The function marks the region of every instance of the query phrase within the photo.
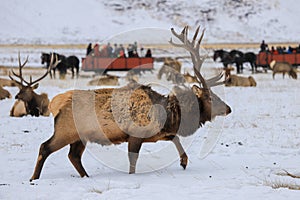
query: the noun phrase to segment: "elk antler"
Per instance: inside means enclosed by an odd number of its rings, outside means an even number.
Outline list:
[[[26,84],[27,83],[22,77],[22,70],[24,66],[25,66],[28,61],[28,55],[24,63],[22,64],[21,65],[20,55],[20,51],[18,54],[19,71],[19,75],[17,74],[12,70],[11,70],[13,75],[20,79],[20,81],[18,81],[12,78],[9,72],[9,75],[10,79],[14,81],[20,85],[23,85],[23,80]]]
[[[61,60],[58,60],[58,56],[56,54],[55,57],[55,63],[53,63],[54,61],[54,56],[52,53],[50,63],[48,68],[46,72],[43,76],[32,82],[32,78],[30,75],[30,84],[29,84],[30,86],[38,82],[47,76],[47,74],[61,62]]]
[[[172,34],[180,40],[183,44],[179,44],[173,43],[172,39],[171,37],[170,44],[171,44],[176,47],[180,47],[185,49],[190,52],[193,64],[193,67],[195,74],[204,88],[208,88],[207,84],[206,84],[205,80],[201,74],[200,71],[202,64],[204,61],[205,60],[200,57],[199,48],[200,50],[200,44],[202,40],[204,33],[205,29],[203,30],[201,35],[197,43],[196,42],[200,27],[199,25],[194,35],[192,42],[188,40],[187,35],[188,37],[188,26],[185,26],[182,31],[181,34],[176,33],[173,27],[171,30]]]
[[[218,85],[223,84],[223,82],[217,83],[217,81],[221,79],[223,75],[221,73],[215,77],[212,78],[206,81],[201,74],[200,71],[205,58],[203,56],[201,59],[199,49],[200,51],[200,45],[204,35],[205,30],[204,28],[198,42],[197,39],[200,28],[200,26],[198,26],[193,37],[192,41],[188,40],[188,26],[185,26],[180,34],[176,33],[173,27],[171,30],[172,34],[180,40],[183,44],[177,44],[172,41],[172,37],[169,42],[169,43],[176,47],[180,47],[185,49],[190,52],[191,57],[192,59],[194,72],[197,78],[199,83],[202,84],[203,88],[207,89],[210,87]]]
[[[213,87],[219,85],[225,84],[228,79],[228,77],[225,77],[225,80],[220,82],[218,82],[223,76],[224,74],[221,72],[216,76],[206,80],[206,82],[209,87]]]
[[[9,75],[10,79],[14,81],[20,85],[24,86],[23,83],[24,82],[28,85],[26,86],[30,86],[36,83],[46,77],[48,73],[49,73],[51,69],[55,68],[61,61],[59,60],[58,59],[56,54],[55,64],[54,62],[53,64],[54,60],[54,55],[52,54],[50,63],[49,67],[46,72],[43,76],[34,81],[32,81],[32,76],[30,76],[30,80],[29,82],[24,79],[22,74],[22,70],[24,66],[25,66],[28,61],[28,56],[23,64],[21,64],[20,53],[18,54],[19,70],[19,74],[17,74],[12,70],[11,70],[13,75],[20,79],[20,81],[15,80],[9,73]]]

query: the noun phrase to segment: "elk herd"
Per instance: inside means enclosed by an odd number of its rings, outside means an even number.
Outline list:
[[[128,143],[129,173],[135,173],[140,150],[143,143],[162,141],[171,141],[175,146],[180,158],[180,165],[185,169],[188,163],[188,157],[180,141],[180,137],[186,137],[193,134],[208,121],[212,121],[217,116],[225,116],[231,113],[231,108],[210,89],[216,85],[251,87],[255,87],[257,84],[252,75],[248,77],[232,74],[233,67],[229,66],[223,68],[221,72],[209,79],[205,78],[201,69],[205,58],[200,53],[200,47],[204,34],[204,29],[198,38],[200,27],[196,29],[192,39],[188,39],[188,28],[187,26],[178,34],[172,27],[171,32],[179,43],[175,43],[171,37],[170,44],[177,48],[182,48],[190,55],[192,73],[188,72],[181,73],[183,64],[177,59],[171,58],[165,58],[164,62],[157,75],[158,80],[164,78],[173,83],[174,87],[169,94],[163,95],[152,89],[150,85],[139,84],[137,76],[131,72],[126,75],[127,85],[115,88],[106,88],[90,90],[70,90],[58,95],[49,100],[47,93],[39,94],[35,92],[40,82],[49,74],[54,78],[56,68],[65,72],[66,59],[54,54],[48,55],[42,54],[42,63],[47,62],[47,68],[43,74],[34,80],[31,75],[26,81],[23,71],[29,57],[22,63],[19,54],[18,63],[18,72],[11,70],[9,74],[10,79],[0,79],[0,99],[12,98],[10,92],[2,87],[18,87],[19,91],[15,96],[16,100],[10,111],[10,116],[19,117],[27,115],[36,116],[54,116],[54,131],[52,136],[40,145],[39,153],[31,180],[39,179],[45,161],[49,155],[69,144],[70,148],[68,156],[72,164],[81,177],[89,176],[82,164],[81,159],[86,143],[91,142],[106,145]],[[297,79],[297,74],[293,67],[286,63],[272,62],[270,67],[273,71],[273,79],[276,73],[283,73],[283,78],[286,73],[293,78]],[[108,76],[91,80],[88,85],[119,85],[118,76],[108,75]],[[77,59],[70,58],[68,62],[72,62],[78,76]],[[74,77],[74,69],[71,76]]]

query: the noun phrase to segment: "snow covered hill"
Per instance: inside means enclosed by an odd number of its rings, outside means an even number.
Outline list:
[[[172,1],[162,0],[93,0],[85,1],[63,0],[49,0],[46,2],[38,0],[7,0],[1,2],[0,23],[1,27],[0,32],[0,44],[49,44],[65,43],[72,44],[82,44],[104,40],[112,36],[135,29],[148,28],[154,28],[168,31],[170,27],[180,28],[187,24],[193,27],[200,25],[206,28],[207,32],[205,39],[208,43],[229,42],[240,42],[244,43],[259,42],[263,39],[269,42],[300,42],[300,27],[295,23],[299,16],[299,1],[295,0],[206,0],[190,1],[176,0]],[[163,43],[167,41],[158,39],[160,34],[151,33],[147,32],[144,36],[148,43]],[[138,37],[136,35],[129,37],[132,43],[132,37]]]

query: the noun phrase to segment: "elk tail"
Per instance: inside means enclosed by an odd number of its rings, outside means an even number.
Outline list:
[[[273,71],[274,66],[276,63],[276,61],[274,60],[272,60],[269,65],[270,65],[270,67]]]
[[[61,108],[67,104],[72,98],[74,91],[72,91],[74,90],[70,91],[57,95],[53,98],[49,104],[48,108],[51,113],[52,113],[53,117],[56,117],[58,114]]]

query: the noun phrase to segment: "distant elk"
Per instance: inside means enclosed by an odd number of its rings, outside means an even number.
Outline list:
[[[225,86],[233,86],[250,87],[256,87],[257,84],[255,80],[252,76],[246,77],[244,77],[236,75],[232,75],[230,71],[235,70],[231,67],[227,67],[229,68],[224,68],[225,72],[225,76],[227,80],[225,82]]]
[[[191,54],[194,72],[198,80],[197,84],[192,87],[183,87],[175,86],[169,95],[165,96],[153,90],[148,86],[135,83],[131,83],[123,87],[114,89],[112,88],[92,90],[72,90],[55,96],[50,103],[49,108],[54,117],[54,133],[51,138],[41,144],[37,161],[31,180],[38,179],[45,161],[49,155],[67,145],[70,145],[69,158],[71,162],[81,177],[88,176],[82,164],[81,159],[83,153],[87,142],[93,142],[104,145],[118,144],[128,142],[129,174],[135,173],[136,165],[140,149],[143,143],[147,142],[168,141],[172,141],[175,145],[180,157],[180,165],[185,169],[188,162],[188,158],[178,136],[186,137],[195,133],[198,128],[202,126],[205,122],[213,120],[217,116],[223,116],[228,115],[231,111],[230,107],[211,91],[210,87],[222,84],[224,82],[218,82],[222,77],[221,73],[207,82],[200,72],[204,59],[200,56],[199,47],[204,34],[204,30],[198,41],[197,38],[200,27],[197,28],[192,41],[188,40],[188,27],[186,26],[179,35],[171,28],[172,34],[180,40],[183,44],[175,44],[171,39],[170,43],[176,47],[184,48]]]
[[[9,93],[10,92],[5,89],[0,85],[0,100],[2,100],[6,98],[11,98],[11,94]]]
[[[172,83],[176,84],[193,83],[197,83],[197,77],[192,75],[188,72],[186,72],[183,74],[177,71],[173,68],[166,65],[163,65],[159,71],[157,76],[160,81],[162,74],[165,74],[166,78],[168,81],[172,81]]]
[[[17,83],[13,81],[8,79],[0,78],[0,100],[7,98],[11,98],[11,95],[8,90],[7,90],[2,87],[11,86],[17,86]]]
[[[278,73],[282,73],[283,75],[283,79],[286,73],[291,77],[294,79],[297,79],[297,73],[296,69],[293,68],[292,65],[287,62],[278,62],[274,60],[272,62],[271,60],[270,67],[273,71],[273,79],[275,78],[275,74]]]
[[[57,60],[54,64],[54,56],[52,56],[51,61],[49,67],[44,75],[34,81],[32,81],[32,77],[30,75],[30,80],[29,82],[25,80],[22,74],[22,70],[28,61],[28,56],[23,64],[21,64],[20,56],[20,54],[18,58],[19,62],[19,74],[15,73],[12,69],[12,74],[16,77],[20,79],[20,81],[15,80],[11,75],[9,75],[10,79],[16,82],[19,86],[20,90],[18,94],[14,97],[19,101],[23,101],[23,103],[21,102],[16,102],[12,109],[11,110],[11,116],[14,116],[15,113],[20,113],[20,109],[24,110],[24,108],[22,108],[22,105],[25,105],[26,115],[29,114],[37,117],[41,115],[45,116],[49,116],[50,113],[48,109],[49,100],[47,94],[43,93],[39,95],[34,92],[34,89],[37,89],[39,85],[38,82],[45,78],[51,69],[57,65],[60,61]],[[23,116],[24,114],[20,115]],[[18,110],[15,109],[18,108]],[[18,115],[20,114],[15,114]]]
[[[60,60],[60,62],[57,66],[52,69],[53,73],[53,76],[51,70],[49,73],[51,78],[55,78],[55,73],[56,69],[58,70],[60,75],[60,79],[65,79],[65,77],[67,73],[67,69],[70,69],[72,73],[72,78],[74,78],[75,74],[74,70],[76,70],[76,76],[78,79],[79,73],[79,66],[80,62],[78,58],[76,56],[72,55],[67,57],[61,54],[55,53],[49,53],[51,54],[46,53],[42,53],[41,56],[41,64],[47,63],[46,64],[47,68],[49,68],[51,57],[51,55],[54,55],[54,59],[57,57],[58,60]],[[55,63],[56,60],[54,60]]]
[[[180,74],[182,65],[183,64],[176,59],[172,58],[166,58],[165,57],[164,62],[158,73],[157,78],[160,79],[161,79],[163,75],[165,75],[167,79],[167,80],[171,80],[176,83],[177,82],[182,82],[182,77],[176,76],[176,74]]]
[[[5,87],[5,86],[14,87],[19,85],[14,81],[9,79],[4,78],[0,78],[0,86]]]
[[[168,81],[172,81],[175,84],[181,84],[179,83],[183,84],[185,82],[184,78],[181,73],[171,66],[167,65],[164,64],[160,69],[158,73],[157,78],[160,80],[164,74],[166,78]]]
[[[119,85],[119,81],[118,81],[120,77],[118,76],[106,74],[106,75],[99,77],[94,78],[93,80],[89,81],[88,85],[97,86],[112,86]]]

